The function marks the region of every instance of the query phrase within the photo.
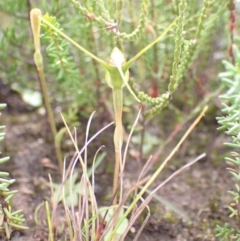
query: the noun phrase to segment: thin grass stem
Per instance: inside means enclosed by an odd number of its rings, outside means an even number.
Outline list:
[[[131,129],[130,133],[128,137],[128,140],[127,140],[124,152],[122,163],[120,163],[120,174],[119,178],[120,186],[119,184],[120,188],[120,193],[119,202],[123,201],[122,200],[123,192],[123,177],[125,166],[127,154],[128,149],[132,135],[137,124],[140,116],[141,112],[142,109],[140,109],[137,116]]]
[[[52,229],[51,215],[50,213],[48,201],[45,201],[45,206],[46,210],[47,220],[49,232],[49,239],[50,241],[54,241],[54,239]]]

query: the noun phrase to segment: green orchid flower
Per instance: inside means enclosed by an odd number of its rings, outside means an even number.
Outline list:
[[[126,62],[123,54],[120,49],[115,46],[110,55],[110,60],[111,61],[107,62],[99,58],[87,50],[50,23],[48,14],[42,17],[39,13],[39,10],[37,11],[33,9],[32,11],[38,12],[38,17],[41,21],[67,40],[87,55],[95,60],[104,67],[106,71],[105,76],[106,81],[108,85],[112,90],[113,96],[113,102],[115,118],[115,130],[114,134],[115,156],[115,165],[113,187],[113,194],[116,192],[118,185],[120,162],[122,161],[121,152],[123,140],[122,118],[123,106],[123,87],[126,86],[130,92],[139,103],[140,101],[134,93],[130,87],[128,83],[129,77],[129,69],[134,62],[149,49],[155,44],[165,37],[169,30],[173,27],[177,20],[176,18],[165,30],[161,35],[148,45],[135,55],[133,58]],[[113,204],[117,204],[116,198],[114,199]]]

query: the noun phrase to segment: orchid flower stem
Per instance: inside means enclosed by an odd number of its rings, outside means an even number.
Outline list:
[[[41,66],[37,65],[37,61],[36,63],[35,61],[39,77],[41,87],[43,95],[44,103],[46,110],[48,121],[50,125],[51,130],[54,141],[54,145],[59,167],[59,168],[62,173],[62,167],[63,169],[62,163],[62,159],[61,148],[57,142],[56,141],[57,129],[55,123],[52,109],[50,104],[50,100],[48,96],[47,87],[44,72],[42,65]]]
[[[34,42],[35,51],[34,56],[34,60],[39,77],[39,81],[41,86],[45,106],[48,120],[49,122],[52,134],[55,144],[55,150],[60,170],[62,173],[62,157],[61,150],[60,146],[57,145],[56,140],[57,130],[54,118],[52,109],[50,104],[50,100],[48,96],[47,86],[44,73],[43,60],[43,58],[41,52],[40,33],[41,15],[41,11],[38,9],[32,9],[30,13],[31,24]]]
[[[122,88],[114,88],[112,89],[113,93],[113,102],[115,117],[115,129],[114,136],[115,156],[115,168],[114,172],[113,189],[113,194],[116,193],[117,187],[118,189],[119,175],[119,171],[122,155],[121,157],[121,153],[123,138],[123,134],[122,119],[123,99],[123,95]],[[113,201],[113,205],[117,205],[117,195],[115,195],[115,197]]]

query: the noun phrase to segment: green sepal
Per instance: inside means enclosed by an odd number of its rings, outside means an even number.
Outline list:
[[[113,67],[112,71],[107,70],[105,74],[105,79],[109,87],[113,89],[113,88],[120,89],[118,88],[122,88],[126,85],[125,84],[118,70],[116,70],[118,69]],[[125,74],[125,79],[128,80],[129,78],[129,71],[126,71]],[[109,67],[108,69],[110,69]]]

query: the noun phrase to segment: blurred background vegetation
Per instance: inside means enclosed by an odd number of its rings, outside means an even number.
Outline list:
[[[57,0],[47,1],[43,0],[27,1],[4,0],[0,2],[0,81],[2,86],[6,85],[21,95],[24,101],[34,107],[42,106],[40,85],[33,60],[33,42],[30,29],[29,18],[29,12],[34,7],[40,8],[43,14],[48,13],[56,18],[51,21],[77,42],[100,58],[108,60],[111,51],[115,45],[121,45],[127,60],[133,57],[136,53],[162,33],[165,29],[178,15],[180,0],[144,0],[140,2],[135,0],[125,1],[120,16],[116,10],[115,1],[75,1]],[[188,47],[188,55],[181,74],[178,89],[172,96],[171,102],[163,112],[160,120],[159,115],[153,120],[157,129],[160,122],[165,125],[167,131],[163,139],[167,138],[167,133],[179,124],[185,122],[195,115],[202,104],[212,101],[220,86],[217,73],[222,70],[221,59],[231,59],[228,50],[231,45],[231,33],[229,26],[231,19],[231,0],[199,0],[197,1],[186,1],[187,7],[184,13],[184,25],[181,34],[182,39],[181,48]],[[57,35],[43,26],[41,31],[42,37],[42,51],[44,55],[45,71],[50,99],[56,115],[61,111],[66,113],[67,121],[76,124],[83,117],[88,117],[92,111],[97,109],[99,114],[107,111],[112,117],[111,98],[110,91],[105,84],[103,69],[93,60],[79,51]],[[136,90],[143,91],[154,99],[167,91],[170,78],[173,74],[174,51],[177,40],[176,32],[172,29],[168,35],[140,58],[131,68],[130,74]],[[140,106],[125,89],[125,110],[124,120],[126,127],[131,123]],[[143,138],[144,126],[153,119],[143,117],[140,121],[139,135]],[[113,25],[118,20],[119,24],[120,38],[116,38]],[[149,109],[149,105],[144,105],[143,113]],[[139,137],[134,139],[140,144]],[[181,65],[181,56],[177,66]],[[150,138],[153,143],[155,138]]]

